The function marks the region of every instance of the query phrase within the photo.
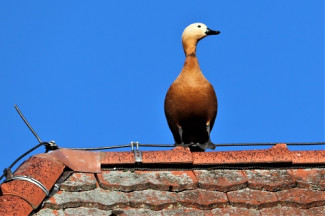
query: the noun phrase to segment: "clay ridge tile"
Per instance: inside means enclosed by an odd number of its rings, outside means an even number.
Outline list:
[[[46,196],[45,192],[38,186],[30,181],[19,179],[6,181],[1,185],[1,189],[2,197],[9,197],[13,196],[20,199],[29,204],[29,208],[24,204],[19,205],[18,203],[23,203],[18,200],[16,208],[7,208],[4,210],[4,206],[8,205],[8,201],[4,201],[7,199],[2,198],[0,201],[0,206],[2,211],[6,211],[6,215],[28,215],[32,210],[37,208],[43,201]],[[27,179],[31,178],[36,180],[42,184],[46,189],[48,191],[50,191],[52,187],[56,182],[61,175],[65,166],[59,161],[54,158],[49,154],[41,154],[33,156],[26,161],[15,171],[14,176],[21,176]]]
[[[278,144],[268,149],[260,150],[228,151],[222,152],[215,151],[213,152],[192,152],[187,148],[179,147],[166,151],[142,151],[142,164],[182,164],[205,165],[231,165],[254,164],[278,164],[283,163],[299,165],[300,164],[325,164],[325,150],[311,151],[290,151],[285,144]],[[135,164],[134,152],[101,152],[101,166],[110,165],[128,165]]]

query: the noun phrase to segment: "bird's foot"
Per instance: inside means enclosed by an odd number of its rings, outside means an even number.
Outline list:
[[[191,142],[192,143],[175,143],[175,146],[181,146],[187,148],[185,147],[189,147],[191,150],[192,151],[205,151],[207,149],[213,149],[211,150],[215,149],[215,146],[210,140],[208,141],[207,142],[203,144]]]
[[[210,139],[205,143],[200,145],[205,149],[203,150],[210,149],[214,150],[216,146],[214,146],[216,145],[212,143]]]

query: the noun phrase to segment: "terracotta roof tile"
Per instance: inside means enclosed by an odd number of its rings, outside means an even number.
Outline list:
[[[35,185],[27,181],[16,180],[14,181],[7,182],[1,185],[1,189],[3,194],[8,195],[13,195],[21,198],[29,203],[33,209],[36,209],[46,196],[42,189]],[[31,194],[35,194],[32,197]]]
[[[45,208],[41,210],[35,214],[33,215],[36,216],[52,215],[55,216],[87,216],[91,215],[102,216],[112,215],[113,211],[111,210],[102,210],[95,208],[89,208],[81,207],[79,208],[69,208],[62,210],[55,210],[47,208]]]
[[[33,178],[37,180],[43,184],[49,191],[62,173],[65,166],[58,160],[57,160],[50,155],[48,154],[39,154],[32,157],[25,162],[19,167],[15,173],[16,176],[28,176]]]
[[[242,171],[240,170],[205,170],[201,169],[203,170],[194,170],[194,174],[195,174],[198,180],[200,188],[210,190],[214,190],[226,192],[236,190],[242,189],[246,187],[247,187],[247,180]]]
[[[203,165],[226,164],[245,164],[268,163],[290,163],[292,159],[291,158],[291,154],[285,144],[278,144],[270,149],[264,150],[259,150],[239,151],[217,152],[192,152],[193,158],[193,165]]]
[[[292,152],[292,163],[295,164],[324,164],[325,162],[325,150],[321,151],[300,151]]]
[[[318,206],[320,207],[315,207],[308,209],[310,214],[310,215],[317,216],[324,216],[325,214],[325,206]]]
[[[194,208],[190,208],[176,207],[178,208],[170,209],[164,209],[162,212],[161,210],[162,216],[180,216],[184,215],[189,216],[206,216],[211,215],[211,212],[208,210],[202,210]],[[132,215],[136,215],[136,211],[135,210],[133,214],[129,214],[130,216]],[[157,214],[155,215],[160,215],[156,213],[158,212],[154,212]]]
[[[68,179],[61,184],[60,189],[66,191],[81,191],[92,190],[96,188],[97,186],[97,181],[94,174],[88,173],[73,173]]]
[[[153,172],[149,171],[133,171],[135,172],[127,171],[103,171],[102,174],[97,174],[99,182],[102,188],[106,189],[124,191],[129,191],[149,189],[163,190],[176,191],[187,190],[196,188],[198,183],[192,171],[184,171],[180,172],[176,171],[157,171]]]
[[[50,190],[62,173],[65,166],[59,161],[55,159],[48,154],[41,154],[34,156],[29,159],[19,167],[15,173],[15,176],[21,176],[34,179],[43,184],[46,189]],[[41,188],[34,184],[28,181],[24,180],[15,180],[6,182],[1,185],[1,193],[4,195],[11,195],[19,197],[26,201],[32,209],[36,209],[42,202],[46,196],[45,192]],[[25,211],[24,205],[18,205],[16,209],[13,209],[13,211]],[[0,201],[0,207],[2,207],[2,203]],[[8,211],[6,215],[11,215]]]
[[[276,194],[271,192],[265,191],[246,189],[242,189],[244,190],[232,191],[227,193],[228,198],[231,204],[234,206],[249,208],[253,208],[262,209],[262,208],[276,206],[274,205],[278,204],[278,200]]]
[[[44,199],[46,195],[40,187],[27,180],[14,180],[6,182],[1,185],[0,203],[0,215],[28,215],[35,209],[37,216],[44,215],[182,215],[318,215],[324,215],[325,197],[325,151],[289,151],[283,143],[269,149],[261,150],[218,152],[191,152],[186,148],[178,147],[169,151],[142,151],[142,163],[135,163],[134,152],[91,152],[61,149],[48,154],[41,154],[32,157],[20,166],[14,174],[25,176],[35,179],[43,184],[47,190],[51,190],[59,178],[63,181],[58,192],[48,199]],[[63,178],[72,168],[74,173],[67,179]],[[37,209],[43,201],[44,207]]]
[[[315,168],[313,169],[296,169],[292,170],[292,172],[297,181],[297,186],[303,188],[308,188],[316,190],[325,190],[325,170],[323,169],[319,169]]]
[[[228,203],[228,199],[225,193],[216,191],[210,191],[198,189],[196,190],[192,190],[186,191],[179,193],[179,201],[183,206],[196,208],[199,209],[210,209],[218,207],[224,207]]]
[[[286,190],[277,192],[277,194],[278,200],[286,205],[291,206],[302,208],[309,208],[322,205],[325,205],[325,191],[310,190],[297,188],[293,188],[293,189]]]
[[[146,164],[168,163],[169,164],[178,163],[176,164],[192,163],[192,154],[188,148],[179,147],[175,147],[173,150],[169,151],[159,151],[149,152],[144,151],[142,155],[143,157],[143,163]]]
[[[130,206],[134,208],[144,207],[148,208],[152,210],[160,210],[174,206],[179,200],[179,194],[175,192],[161,191],[149,189],[149,190],[136,191],[132,192],[129,194],[130,200]]]
[[[293,175],[291,170],[281,170],[277,169],[267,170],[260,169],[258,170],[244,170],[243,172],[245,175],[248,181],[248,187],[252,189],[258,190],[277,191],[295,187],[296,185],[296,181]]]
[[[111,165],[128,164],[134,164],[135,162],[135,160],[134,153],[130,152],[101,152],[101,159],[100,163],[103,165]]]
[[[233,207],[228,207],[224,208],[219,208],[211,210],[211,213],[214,215],[218,216],[222,215],[241,216],[260,216],[260,214],[258,210],[254,209],[241,208]]]
[[[5,196],[0,196],[0,215],[17,215],[15,216],[24,215],[29,215],[29,214],[33,209],[30,204],[23,199],[17,196],[11,195],[3,195]]]
[[[310,211],[309,211],[305,209],[295,208],[284,206],[278,206],[280,207],[268,208],[267,208],[260,210],[261,216],[276,216],[274,215],[281,216],[293,215],[298,216],[311,216],[311,215],[315,216],[314,214],[310,214]]]

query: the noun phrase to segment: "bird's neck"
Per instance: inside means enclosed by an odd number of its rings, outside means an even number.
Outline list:
[[[197,42],[199,41],[192,39],[183,39],[182,43],[183,45],[184,52],[186,57],[189,56],[196,56],[196,50]]]
[[[183,38],[183,40],[182,41],[185,54],[186,57],[185,60],[182,72],[181,71],[181,76],[189,77],[194,78],[199,76],[200,77],[202,76],[202,72],[201,72],[198,60],[196,56],[196,46],[198,41],[194,39],[188,38]]]
[[[190,54],[186,56],[182,72],[184,75],[187,74],[191,76],[194,76],[196,74],[198,75],[202,73],[200,69],[199,63],[197,58],[195,54],[194,52],[194,54]]]

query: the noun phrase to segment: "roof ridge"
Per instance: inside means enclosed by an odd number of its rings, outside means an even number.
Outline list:
[[[161,171],[161,173],[169,173],[177,179],[184,178],[180,176],[190,173],[195,173],[195,182],[200,182],[201,187],[205,184],[202,176],[220,172],[224,173],[231,172],[238,172],[235,170],[221,171],[219,166],[241,166],[244,164],[251,166],[263,164],[276,165],[280,167],[290,164],[295,166],[308,165],[315,168],[316,166],[325,165],[325,150],[309,151],[290,151],[285,144],[278,144],[272,148],[261,150],[229,151],[225,152],[191,152],[188,148],[178,147],[171,150],[163,151],[142,151],[142,165],[150,166],[171,165],[182,169],[178,171]],[[96,185],[103,184],[103,179],[99,173],[116,172],[124,172],[122,171],[103,171],[102,167],[107,165],[112,166],[125,165],[140,169],[142,167],[135,161],[134,152],[94,152],[64,149],[60,149],[50,153],[34,155],[23,163],[15,172],[13,176],[26,176],[34,179],[42,184],[49,192],[65,170],[70,170],[82,173],[92,173],[95,178]],[[38,208],[46,196],[43,190],[31,182],[20,179],[16,179],[1,184],[0,211],[7,215],[9,210],[13,212],[19,212],[30,211],[26,215]],[[248,184],[248,187],[253,189],[261,187],[271,191],[277,190],[278,186],[270,184],[269,186],[247,183],[247,179],[252,177],[245,174],[246,183],[240,183],[238,187],[233,186],[236,190],[241,187]],[[293,175],[304,180],[298,184],[302,187],[309,187],[304,172],[292,170]],[[15,204],[17,208],[11,209],[7,200],[14,200]],[[270,170],[265,173],[282,173],[282,170]],[[244,169],[239,172],[247,172],[251,174],[258,171]],[[218,167],[220,171],[207,168],[204,172],[204,167],[214,167]],[[186,167],[198,167],[198,169],[186,170]],[[146,173],[154,171],[134,171],[137,173]],[[143,184],[154,188],[156,184]],[[161,177],[156,181],[161,181],[165,178],[170,178],[169,177]],[[198,183],[191,184],[194,188]],[[311,174],[315,171],[307,171]],[[259,183],[264,179],[259,179]],[[311,196],[309,192],[306,196]],[[209,186],[207,188],[214,187],[216,186]],[[297,192],[302,193],[298,189]],[[178,186],[181,188],[185,186]],[[30,206],[28,209],[26,205]]]

